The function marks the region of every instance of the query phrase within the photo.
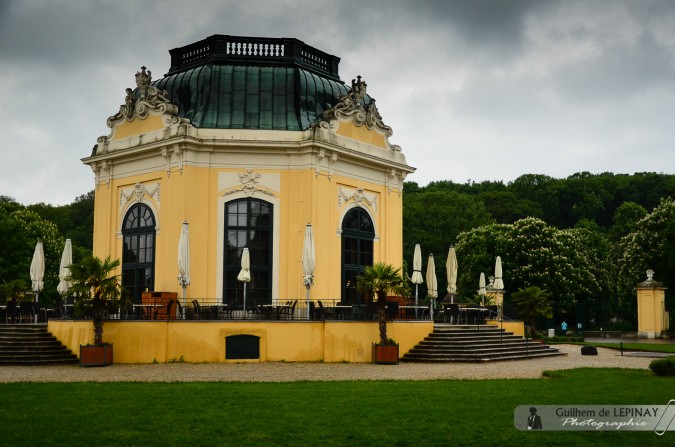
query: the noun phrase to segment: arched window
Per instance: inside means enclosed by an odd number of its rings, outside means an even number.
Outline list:
[[[248,198],[231,201],[225,204],[225,245],[224,250],[225,256],[223,278],[223,300],[230,306],[241,306],[243,302],[243,283],[236,279],[241,269],[241,255],[245,247],[249,248],[251,280],[247,285],[247,306],[254,304],[270,304],[272,300],[273,242],[273,204],[261,200]]]
[[[373,242],[375,234],[372,220],[368,214],[364,209],[357,207],[349,211],[345,216],[342,225],[342,294],[341,301],[345,304],[361,304],[362,298],[357,292],[356,287],[356,277],[362,273],[364,267],[373,264]]]
[[[155,219],[152,211],[146,204],[138,203],[130,208],[125,217],[122,230],[123,240],[122,273],[122,285],[126,291],[128,297],[134,302],[139,303],[141,299],[141,293],[146,290],[152,291],[154,289],[155,231]]]

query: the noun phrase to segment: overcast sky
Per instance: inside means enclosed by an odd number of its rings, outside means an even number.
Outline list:
[[[395,131],[390,141],[401,146],[409,164],[418,170],[406,179],[424,185],[433,180],[472,181],[493,180],[511,181],[523,174],[536,173],[561,178],[580,171],[626,173],[652,171],[672,174],[675,170],[675,0],[460,1],[236,0],[191,1],[0,0],[0,195],[8,195],[25,204],[41,202],[65,205],[93,188],[93,172],[79,160],[89,155],[98,136],[109,134],[105,119],[116,113],[123,102],[125,88],[135,86],[134,73],[145,64],[157,79],[169,70],[169,51],[215,34],[273,37],[292,37],[341,58],[340,76],[346,82],[361,74],[384,120]]]

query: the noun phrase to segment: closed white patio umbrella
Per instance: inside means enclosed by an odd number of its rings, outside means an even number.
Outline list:
[[[32,284],[32,289],[36,294],[35,302],[39,302],[39,293],[44,287],[44,282],[43,282],[45,270],[45,262],[43,244],[41,240],[38,239],[34,252],[30,268],[30,273]]]
[[[438,297],[437,282],[435,267],[435,263],[434,259],[433,254],[430,254],[428,260],[426,276],[427,286],[427,292],[430,298],[430,316],[433,322],[433,315],[434,299]]]
[[[66,239],[61,259],[59,270],[59,283],[57,287],[57,292],[65,298],[70,287],[69,279],[70,275],[70,271],[69,267],[72,263],[72,244],[71,239]],[[67,313],[66,304],[67,304],[65,299],[63,300],[64,310],[64,318]]]
[[[503,301],[500,301],[500,291],[504,289],[504,285],[502,277],[502,264],[501,257],[497,255],[496,259],[495,270],[495,278],[494,282],[493,287],[496,291],[496,298],[498,307],[499,317],[502,322],[503,320]]]
[[[242,252],[241,259],[241,269],[237,277],[237,280],[244,283],[243,300],[243,313],[244,319],[246,316],[246,291],[247,283],[251,281],[250,266],[250,257],[248,248],[244,248]]]
[[[306,300],[307,318],[310,318],[309,312],[310,290],[314,282],[314,276],[316,264],[314,240],[313,235],[312,225],[308,223],[305,231],[302,258],[303,278],[303,282],[306,288]]]
[[[457,281],[458,265],[454,246],[450,246],[448,252],[446,263],[447,281],[448,282],[447,291],[450,295],[451,299],[451,304],[455,303],[454,302],[454,295],[457,291],[457,287],[456,285]]]
[[[183,290],[183,300],[182,311],[185,312],[186,300],[186,289],[190,282],[190,260],[189,237],[189,227],[188,222],[183,222],[178,247],[178,280]],[[181,314],[181,318],[185,317]]]
[[[415,284],[415,316],[417,319],[418,293],[418,286],[423,283],[423,278],[421,274],[422,265],[422,261],[421,248],[419,244],[416,244],[414,249],[413,266],[413,272],[411,280],[412,283]]]
[[[482,271],[479,278],[479,285],[478,294],[481,298],[481,306],[485,305],[484,304],[484,298],[486,295],[486,284],[485,275]]]

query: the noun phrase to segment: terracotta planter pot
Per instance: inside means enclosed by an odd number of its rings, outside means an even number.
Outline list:
[[[393,345],[373,344],[372,353],[373,363],[380,364],[399,364],[399,345],[397,344]]]
[[[102,345],[80,345],[80,366],[105,366],[113,364],[113,344],[104,344]]]

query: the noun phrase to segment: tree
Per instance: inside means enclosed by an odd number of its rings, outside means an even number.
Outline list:
[[[4,280],[2,284],[0,284],[0,298],[4,301],[15,301],[19,299],[25,291],[29,289],[29,285],[25,280],[21,279],[15,279],[8,282]]]
[[[616,210],[613,217],[613,224],[610,230],[609,235],[610,239],[614,242],[620,241],[620,239],[636,230],[638,222],[644,218],[648,213],[645,208],[633,202],[623,202]]]
[[[482,225],[491,224],[493,220],[483,204],[477,197],[448,191],[436,191],[432,192],[422,192],[404,195],[403,212],[403,249],[404,259],[413,260],[414,246],[419,243],[425,256],[429,253],[434,253],[437,270],[437,276],[439,280],[439,290],[444,290],[447,286],[444,282],[446,277],[444,269],[449,246],[455,243],[456,237],[460,233]]]
[[[404,295],[405,291],[405,287],[404,280],[399,270],[388,264],[382,263],[376,263],[371,266],[366,266],[361,275],[357,276],[357,289],[366,295],[372,297],[373,293],[377,298],[378,315],[380,344],[388,344],[386,322],[386,300],[388,292],[398,295]]]
[[[44,289],[39,296],[42,303],[55,303],[59,296],[56,291],[61,254],[65,241],[53,223],[42,219],[39,215],[22,207],[15,207],[11,204],[0,202],[0,245],[0,279],[9,282],[16,279],[30,280],[30,265],[37,239],[42,239],[44,248],[46,269],[44,279]]]
[[[71,292],[79,299],[83,299],[91,303],[95,339],[94,344],[98,346],[102,345],[103,325],[103,319],[108,305],[116,306],[121,296],[121,289],[119,275],[114,274],[115,269],[120,265],[119,259],[113,261],[109,256],[104,260],[91,256],[87,256],[78,264],[71,264],[70,269]]]
[[[635,293],[633,289],[637,283],[644,280],[646,269],[652,269],[655,273],[655,278],[664,283],[668,290],[666,297],[666,305],[670,310],[674,307],[672,291],[675,284],[675,202],[672,198],[665,198],[652,212],[637,223],[635,231],[622,238],[614,251],[614,259],[618,266],[618,284],[619,312],[621,316],[629,321],[636,321],[637,314]]]
[[[548,291],[554,298],[554,302],[560,311],[571,311],[578,301],[587,304],[596,301],[607,301],[610,291],[611,265],[608,260],[609,249],[603,235],[584,228],[559,230],[536,218],[526,218],[509,225],[492,225],[481,227],[459,235],[456,247],[460,265],[459,292],[463,295],[474,295],[480,273],[490,274],[493,270],[496,256],[501,256],[504,263],[503,278],[508,291],[535,286]]]
[[[516,312],[518,316],[529,324],[531,338],[536,338],[536,332],[535,325],[537,317],[552,318],[552,307],[549,298],[548,292],[536,286],[528,286],[530,287],[522,288],[511,295],[516,306]]]

